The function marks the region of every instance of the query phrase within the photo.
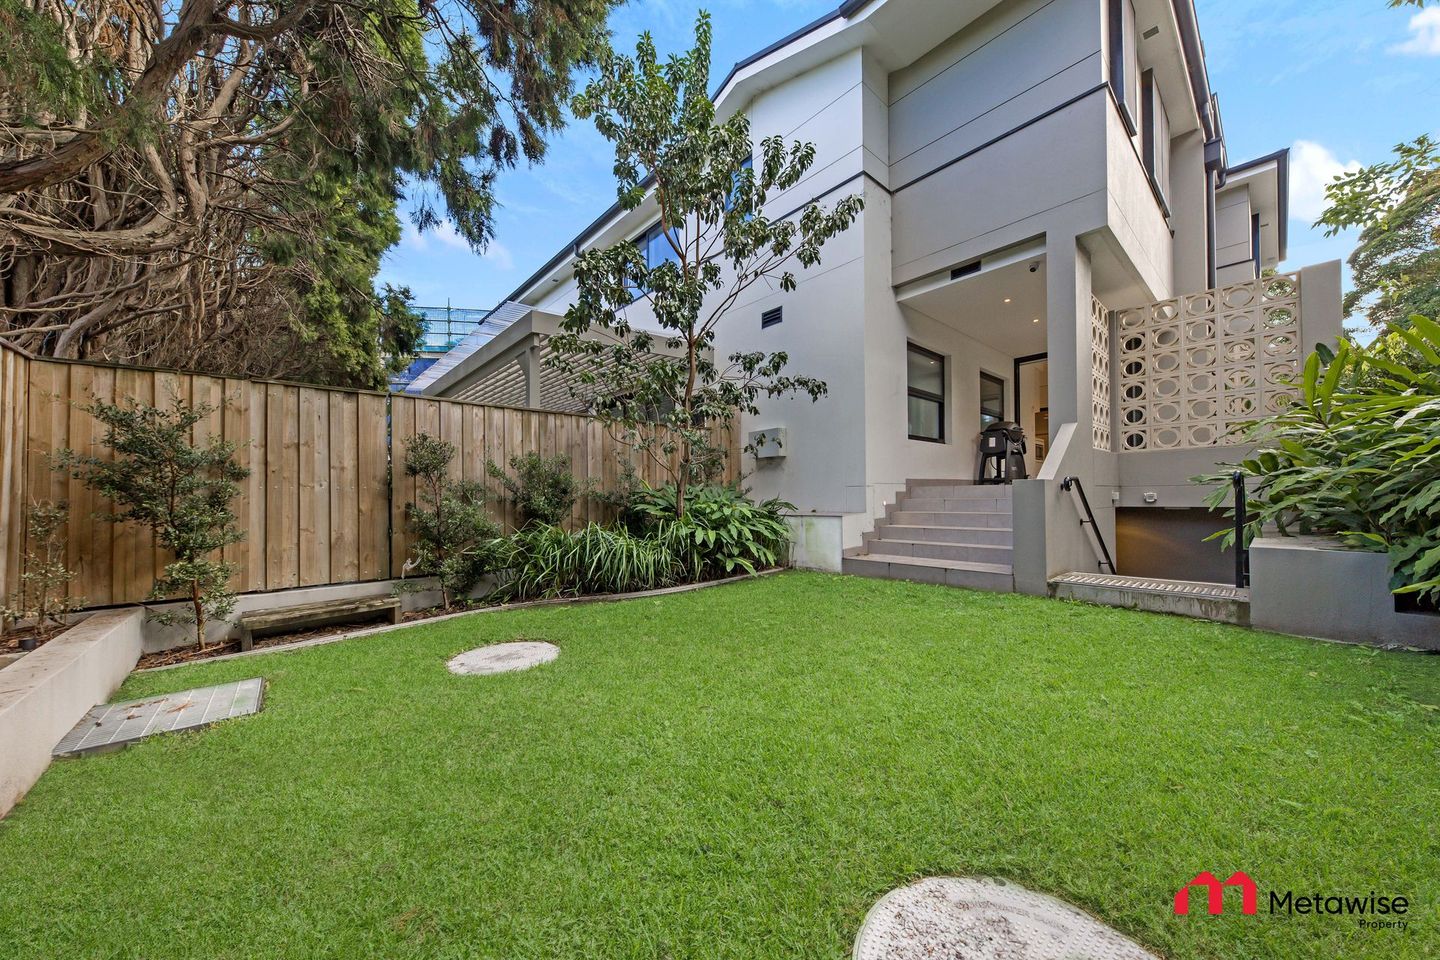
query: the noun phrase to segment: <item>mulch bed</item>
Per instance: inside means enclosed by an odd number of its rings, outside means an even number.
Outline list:
[[[24,640],[36,635],[33,627],[26,627],[7,631],[0,639],[0,654],[7,654],[24,652],[21,645]],[[46,637],[41,637],[39,647],[49,640],[59,636],[63,631],[58,629]]]
[[[210,659],[220,656],[240,652],[240,642],[236,640],[208,646],[202,650],[191,647],[180,648],[143,655],[136,666],[137,670]],[[347,624],[338,624],[272,635],[254,639],[252,649],[256,650],[345,633],[374,624],[356,622]],[[461,612],[464,608],[458,607],[447,609],[440,606],[402,613],[401,621],[405,623],[429,619],[450,613]]]

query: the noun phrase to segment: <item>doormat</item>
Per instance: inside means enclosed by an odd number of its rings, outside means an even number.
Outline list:
[[[982,878],[939,877],[926,879],[888,893],[877,902],[866,917],[855,944],[854,960],[1090,960],[1159,960],[1154,955],[1091,916],[1059,900],[1001,880]]]
[[[98,704],[57,744],[52,753],[56,757],[75,756],[102,750],[116,749],[153,735],[200,728],[222,720],[256,713],[261,709],[264,691],[264,678],[256,677],[241,681],[115,704]]]

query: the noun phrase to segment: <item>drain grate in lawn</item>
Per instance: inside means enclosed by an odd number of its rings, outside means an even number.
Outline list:
[[[260,709],[264,688],[264,679],[257,677],[230,683],[115,704],[101,704],[91,709],[75,728],[58,743],[53,752],[54,757],[74,756],[101,750],[114,749],[156,734],[200,728],[222,720],[256,713]]]

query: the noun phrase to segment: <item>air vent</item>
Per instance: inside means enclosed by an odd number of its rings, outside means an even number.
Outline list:
[[[1159,34],[1160,30],[1158,26],[1153,26],[1143,33],[1142,38],[1147,40],[1153,38]]]
[[[782,307],[776,307],[764,311],[761,316],[761,325],[762,329],[768,328],[781,323],[783,318]]]
[[[980,272],[982,264],[979,259],[974,261],[952,269],[950,277],[953,281]]]

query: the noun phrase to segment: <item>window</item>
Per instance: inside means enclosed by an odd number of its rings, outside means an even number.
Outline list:
[[[1110,83],[1132,136],[1138,132],[1136,117],[1137,98],[1139,94],[1138,81],[1137,21],[1132,0],[1109,0],[1108,28],[1109,68]]]
[[[1005,420],[1004,403],[1005,385],[1001,379],[982,372],[980,376],[980,427],[982,431],[993,424]]]
[[[726,211],[728,212],[734,209],[737,197],[733,190],[731,196],[727,199],[725,207]],[[741,164],[741,170],[748,170],[753,168],[753,157],[746,157]],[[732,176],[732,182],[735,186],[735,190],[738,190],[740,173],[737,173]],[[748,215],[745,219],[749,219]]]
[[[910,439],[944,443],[945,399],[945,361],[941,355],[909,343],[907,347],[908,431]]]
[[[653,269],[665,262],[678,262],[679,257],[671,243],[672,238],[678,243],[678,238],[672,229],[668,238],[658,222],[647,231],[637,243],[645,257],[647,267]]]
[[[658,222],[634,240],[639,251],[644,258],[647,268],[652,269],[665,262],[678,262],[680,258]],[[647,292],[639,286],[628,286],[631,297],[637,299]],[[670,236],[678,241],[678,237],[672,229]]]
[[[1143,146],[1142,153],[1145,165],[1162,197],[1168,195],[1168,182],[1170,162],[1170,123],[1159,88],[1155,81],[1153,71],[1146,71],[1142,81],[1142,97],[1144,117]]]

